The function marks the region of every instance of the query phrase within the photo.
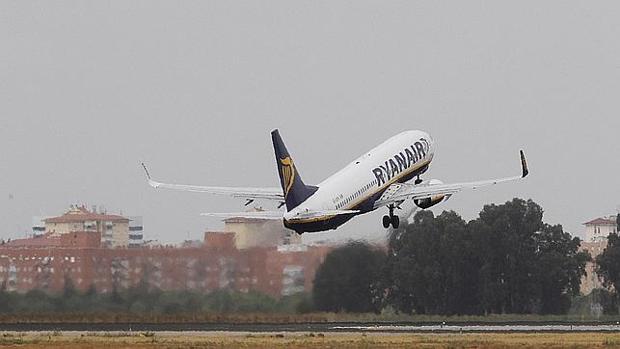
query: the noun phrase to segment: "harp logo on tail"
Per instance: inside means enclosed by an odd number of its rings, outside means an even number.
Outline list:
[[[285,158],[280,160],[281,166],[282,178],[284,186],[284,194],[286,198],[294,182],[296,173],[294,166],[293,161],[289,156]]]

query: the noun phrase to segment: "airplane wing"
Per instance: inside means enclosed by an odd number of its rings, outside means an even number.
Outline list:
[[[273,187],[269,188],[243,187],[230,187],[202,186],[164,183],[153,180],[147,168],[143,162],[142,167],[144,168],[149,185],[154,188],[159,189],[166,189],[182,191],[206,193],[218,195],[225,195],[238,198],[244,198],[249,200],[260,199],[279,201],[283,202],[284,198],[283,191],[279,188]]]
[[[282,220],[284,215],[284,211],[251,211],[247,212],[241,212],[219,213],[201,213],[202,216],[222,218],[245,218],[249,219],[256,218],[254,219],[277,220]]]
[[[285,212],[283,211],[250,211],[248,212],[216,213],[201,213],[202,216],[225,218],[241,218],[273,220],[283,220]],[[359,210],[325,210],[323,211],[308,211],[302,212],[290,218],[291,220],[300,219],[306,219],[321,218],[321,217],[359,213]]]
[[[375,208],[392,204],[399,204],[408,199],[422,199],[435,197],[443,195],[448,197],[465,189],[475,189],[507,182],[518,180],[524,178],[529,174],[529,171],[524,153],[521,149],[520,153],[522,170],[522,174],[518,176],[478,181],[449,184],[433,184],[431,183],[415,185],[406,183],[396,183],[391,185],[386,191],[384,195],[374,205]]]

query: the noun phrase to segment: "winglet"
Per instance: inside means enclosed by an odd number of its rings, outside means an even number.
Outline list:
[[[521,163],[522,167],[522,178],[525,178],[529,173],[529,171],[526,159],[523,150],[520,150]]]
[[[149,172],[145,164],[143,163],[145,162],[141,162],[141,166],[142,166],[145,172],[146,176],[148,180],[151,180],[151,177]]]
[[[156,188],[160,185],[160,183],[153,181],[151,176],[146,165],[142,162],[141,164],[145,172],[148,182],[151,187]]]

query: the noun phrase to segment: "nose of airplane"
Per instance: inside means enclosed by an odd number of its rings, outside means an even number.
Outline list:
[[[431,135],[427,133],[426,136],[426,138],[429,144],[430,151],[433,155],[435,151],[434,139]]]
[[[429,133],[425,132],[424,133],[424,138],[428,141],[430,146],[434,145],[434,140],[432,136]]]

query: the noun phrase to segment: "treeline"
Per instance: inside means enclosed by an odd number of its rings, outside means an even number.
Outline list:
[[[466,223],[456,212],[444,212],[436,217],[429,211],[420,211],[414,217],[413,223],[405,225],[391,234],[387,251],[378,250],[360,243],[353,243],[331,253],[317,272],[313,293],[314,303],[318,310],[358,312],[374,311],[379,312],[387,308],[404,313],[453,315],[520,314],[565,314],[571,306],[571,299],[579,294],[580,279],[585,273],[585,264],[590,258],[588,252],[578,252],[580,240],[563,231],[561,225],[550,225],[543,222],[543,209],[531,200],[514,199],[501,205],[486,205],[477,218]],[[620,267],[618,281],[620,285]]]
[[[312,309],[311,298],[306,294],[299,294],[276,299],[262,293],[252,291],[245,293],[223,290],[215,291],[207,294],[188,291],[163,291],[156,289],[139,286],[116,292],[102,294],[92,288],[85,292],[78,292],[69,281],[62,293],[52,294],[37,290],[33,290],[23,294],[12,292],[0,291],[0,315],[46,314],[63,313],[94,314],[103,314],[110,313],[144,315],[168,315],[209,313],[218,314],[270,313],[293,314],[309,313]]]

